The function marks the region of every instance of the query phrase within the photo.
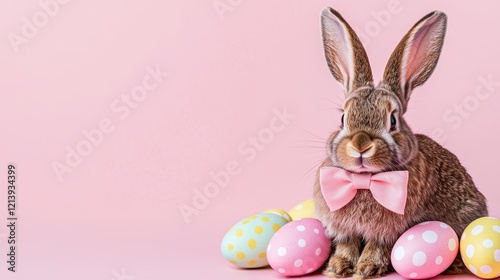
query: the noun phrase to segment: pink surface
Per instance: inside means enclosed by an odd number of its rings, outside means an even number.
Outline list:
[[[7,272],[7,262],[0,263],[0,279],[133,279],[140,280],[165,279],[282,279],[269,268],[249,271],[235,268],[222,257],[219,251],[223,235],[235,221],[270,208],[288,209],[311,196],[315,167],[325,156],[324,141],[340,122],[341,88],[331,76],[324,59],[319,24],[320,11],[326,6],[335,7],[351,24],[365,44],[377,81],[390,54],[405,32],[422,16],[435,9],[443,10],[449,17],[447,36],[440,61],[433,75],[425,85],[415,90],[406,117],[414,131],[429,135],[457,154],[489,201],[491,216],[500,216],[497,174],[500,149],[497,136],[500,96],[498,5],[496,1],[483,1],[478,5],[451,2],[355,1],[247,1],[239,0],[191,1],[72,1],[28,0],[0,2],[0,30],[4,37],[0,42],[0,106],[2,138],[0,148],[0,183],[5,187],[7,179],[7,163],[14,162],[18,168],[17,191],[18,240],[16,273]],[[7,190],[0,191],[0,222],[7,224]],[[0,254],[7,254],[7,226],[0,226]],[[393,273],[386,279],[402,279]],[[325,278],[318,274],[307,279]],[[471,276],[445,278],[464,279]]]

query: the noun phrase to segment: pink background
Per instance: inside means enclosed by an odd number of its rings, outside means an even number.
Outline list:
[[[492,87],[489,97],[479,100],[473,96],[482,76],[500,82],[497,1],[482,1],[477,5],[427,1],[248,1],[238,0],[196,1],[68,1],[51,7],[52,14],[44,23],[44,8],[35,0],[0,2],[0,93],[1,165],[0,224],[6,223],[6,165],[15,162],[18,169],[18,273],[9,273],[5,261],[0,262],[0,279],[126,279],[125,274],[137,280],[167,279],[280,279],[279,275],[270,269],[238,270],[222,258],[219,248],[223,235],[230,226],[241,219],[270,208],[289,209],[299,202],[311,197],[315,167],[325,156],[324,141],[339,123],[340,115],[337,109],[344,99],[341,89],[327,68],[323,53],[319,22],[320,11],[326,6],[337,8],[363,38],[375,76],[379,80],[388,57],[403,35],[418,19],[434,9],[444,10],[449,16],[447,37],[437,69],[425,85],[415,90],[406,118],[415,132],[433,135],[441,129],[441,135],[434,138],[459,156],[480,189],[488,197],[491,216],[500,216],[498,183],[496,179],[500,149],[497,136],[500,98],[500,84]],[[242,172],[231,177],[228,186],[213,194],[205,208],[185,222],[178,208],[182,204],[191,205],[196,189],[201,190],[212,181],[209,173],[224,170],[229,161],[237,161]],[[52,166],[55,161],[64,164],[68,146],[73,149],[87,140],[82,132],[97,129],[102,120],[112,122],[113,131],[104,135],[86,156],[59,180]],[[170,74],[126,115],[117,113],[112,104],[124,106],[123,102],[148,74],[147,66]],[[248,138],[267,132],[275,108],[296,116],[252,157],[238,150],[238,146],[249,149]],[[32,22],[34,15],[40,27],[16,47],[8,39],[14,33],[21,37],[25,17]],[[447,115],[461,120],[460,125],[442,116],[464,101],[471,111],[467,116]],[[7,228],[0,226],[0,252],[5,257]],[[214,2],[229,8],[220,14],[214,9]],[[387,278],[400,279],[393,274]]]

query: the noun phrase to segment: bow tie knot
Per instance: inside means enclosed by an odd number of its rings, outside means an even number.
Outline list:
[[[375,200],[387,209],[399,214],[404,214],[404,212],[407,196],[408,171],[395,171],[383,172],[375,174],[367,173],[352,173],[343,169],[334,167],[322,167],[320,170],[320,181],[321,191],[331,211],[335,211],[343,207],[351,201],[355,196],[358,189],[363,189],[370,190]]]
[[[352,184],[355,189],[370,189],[371,173],[355,174],[353,172],[352,180]]]

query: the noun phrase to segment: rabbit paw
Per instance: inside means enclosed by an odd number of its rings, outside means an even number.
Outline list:
[[[356,266],[354,270],[354,273],[355,271],[354,277],[358,279],[363,279],[378,278],[386,274],[389,270],[389,264],[381,263],[377,263],[373,261],[369,260],[364,260],[366,261],[360,261]]]
[[[369,241],[366,245],[354,270],[354,277],[358,279],[363,279],[378,278],[384,275],[391,270],[390,257],[391,245],[381,245],[374,241]]]
[[[354,274],[352,262],[345,258],[336,255],[332,255],[328,263],[326,268],[323,273],[326,276],[332,278],[343,278],[350,277]]]

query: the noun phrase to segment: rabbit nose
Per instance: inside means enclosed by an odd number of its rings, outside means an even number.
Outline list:
[[[372,156],[375,152],[375,146],[372,142],[369,146],[366,146],[361,149],[354,146],[350,143],[348,144],[347,145],[347,154],[351,157],[356,158],[360,158],[360,157],[364,158],[368,158]]]
[[[375,147],[374,143],[368,134],[367,134],[363,132],[359,132],[353,136],[351,141],[347,144],[347,151],[350,157],[369,157],[373,155],[375,151]]]

